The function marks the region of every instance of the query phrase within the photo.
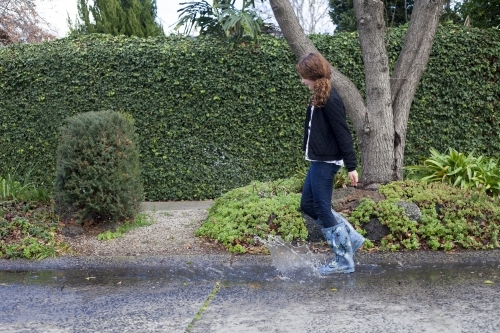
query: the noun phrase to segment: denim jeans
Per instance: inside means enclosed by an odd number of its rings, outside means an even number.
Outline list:
[[[340,168],[340,166],[332,163],[318,162],[312,162],[312,163],[307,173],[303,188],[300,207],[303,212],[315,220],[319,219],[324,228],[328,228],[336,225],[339,223],[332,214],[331,207],[331,203],[334,179],[335,175]]]

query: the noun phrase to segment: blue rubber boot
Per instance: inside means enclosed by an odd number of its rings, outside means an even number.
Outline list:
[[[353,249],[353,253],[354,253],[359,249],[361,248],[365,240],[365,238],[360,234],[355,229],[343,216],[332,209],[332,212],[336,220],[340,223],[344,223],[348,234],[350,238],[352,247]],[[317,225],[323,226],[323,225],[320,219],[318,219],[315,221]]]
[[[353,251],[349,235],[347,232],[344,222],[337,225],[329,228],[323,228],[322,231],[330,247],[335,254],[335,258],[329,264],[318,267],[320,274],[325,275],[335,273],[350,273],[355,271],[353,257]]]
[[[339,223],[344,223],[346,227],[347,233],[348,233],[350,238],[353,251],[353,253],[357,251],[357,250],[361,248],[365,240],[365,238],[360,234],[355,229],[343,216],[332,209],[332,212],[334,216]]]

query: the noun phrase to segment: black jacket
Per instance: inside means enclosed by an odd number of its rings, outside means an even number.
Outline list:
[[[349,172],[355,170],[357,165],[356,156],[354,151],[352,137],[346,121],[346,116],[343,101],[334,88],[332,88],[330,95],[324,107],[315,107],[311,124],[308,154],[309,159],[313,160],[322,161],[344,160],[345,166]],[[304,131],[303,150],[305,151],[308,138],[309,123],[311,116],[311,106],[309,106],[306,113],[306,117],[304,125]]]

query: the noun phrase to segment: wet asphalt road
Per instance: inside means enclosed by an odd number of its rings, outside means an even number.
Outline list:
[[[320,277],[303,270],[281,274],[273,267],[270,256],[200,256],[101,258],[63,258],[38,262],[16,261],[0,261],[0,332],[350,332],[500,332],[500,251],[458,255],[432,254],[364,254],[359,255],[356,273]]]

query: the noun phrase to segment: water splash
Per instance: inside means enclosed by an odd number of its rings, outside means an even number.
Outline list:
[[[256,236],[255,240],[264,244],[269,249],[274,267],[280,271],[283,279],[290,279],[296,281],[302,281],[305,279],[312,277],[321,277],[317,269],[317,268],[320,263],[318,259],[310,249],[307,244],[302,244],[294,245],[289,242],[285,242],[278,236],[268,235],[267,241]]]

